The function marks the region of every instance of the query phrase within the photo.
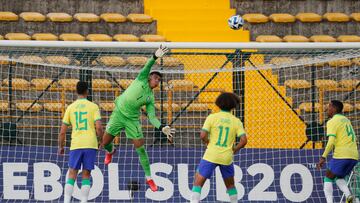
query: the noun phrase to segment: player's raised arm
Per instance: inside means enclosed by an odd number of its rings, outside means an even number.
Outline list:
[[[140,72],[136,79],[141,80],[148,80],[148,79],[151,69],[157,58],[160,58],[164,56],[169,50],[167,47],[160,45],[160,46],[156,51],[154,54],[147,62]]]

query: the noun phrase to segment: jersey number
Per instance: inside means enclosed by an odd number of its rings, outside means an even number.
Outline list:
[[[354,142],[354,140],[355,134],[352,126],[350,125],[346,125],[346,129],[347,135],[352,137],[352,141]]]
[[[216,144],[217,146],[226,147],[227,147],[227,141],[230,129],[229,127],[225,127],[226,134],[225,135],[225,139],[222,145],[221,142],[220,144],[222,136],[224,127],[223,126],[219,126],[219,131],[220,129],[219,133],[218,140]]]
[[[82,117],[84,116],[88,113],[86,112],[75,112],[76,122],[76,130],[87,130],[88,128],[88,120],[85,118]],[[82,127],[78,127],[81,125],[84,124],[84,126]]]

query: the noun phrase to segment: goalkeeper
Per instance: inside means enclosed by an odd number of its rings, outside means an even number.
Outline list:
[[[106,127],[106,131],[102,140],[102,145],[106,151],[105,164],[109,164],[115,151],[115,149],[112,142],[115,136],[119,136],[122,129],[125,129],[126,137],[132,140],[133,143],[139,158],[140,163],[145,173],[147,183],[152,191],[157,191],[157,186],[151,177],[150,164],[147,152],[144,147],[144,140],[140,122],[140,108],[145,105],[148,118],[151,124],[164,133],[169,141],[172,142],[172,137],[175,132],[175,129],[161,125],[160,121],[155,116],[154,95],[152,90],[158,86],[162,76],[160,72],[155,71],[150,73],[151,69],[157,58],[163,57],[170,49],[161,46],[147,62],[136,78],[121,96],[117,97],[115,101],[115,108]]]

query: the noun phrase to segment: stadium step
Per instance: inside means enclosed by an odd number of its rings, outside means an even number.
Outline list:
[[[150,3],[152,8],[161,9],[166,9],[170,8],[179,9],[188,9],[190,4],[192,8],[202,8],[200,9],[207,8],[222,8],[226,9],[230,8],[230,1],[226,0],[183,0],[179,1],[175,0],[144,0],[145,9]]]
[[[226,20],[231,16],[235,14],[235,9],[150,9],[148,13],[150,15],[155,18],[166,16],[166,19],[181,19],[191,17],[192,20],[195,21],[197,20],[197,17],[208,18],[217,18]]]
[[[158,30],[163,30],[167,29],[172,30],[180,29],[185,30],[208,29],[217,30],[230,30],[229,25],[228,27],[227,19],[221,19],[215,18],[215,19],[208,20],[210,19],[195,21],[186,21],[182,19],[172,20],[165,20],[159,21],[157,22],[157,26]]]
[[[192,41],[203,42],[245,42],[249,41],[249,35],[248,31],[217,31],[199,30],[195,30],[191,31],[187,30],[168,30],[164,31],[160,31],[159,34],[165,35],[167,39],[171,41],[184,42],[189,41],[190,38]]]

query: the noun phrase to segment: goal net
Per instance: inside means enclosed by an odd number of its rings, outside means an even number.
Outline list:
[[[144,174],[131,141],[126,139],[124,131],[114,141],[118,151],[109,166],[103,165],[105,151],[97,152],[96,167],[92,172],[91,187],[89,200],[93,202],[184,202],[190,199],[194,174],[205,149],[198,135],[207,115],[219,111],[214,102],[219,93],[226,91],[238,94],[241,98],[241,105],[232,113],[243,121],[248,138],[248,145],[234,156],[235,172],[235,184],[238,191],[238,198],[243,202],[324,202],[323,183],[325,169],[317,170],[316,165],[326,143],[325,125],[328,118],[326,112],[328,102],[334,99],[344,101],[344,113],[352,122],[356,136],[360,134],[360,46],[356,44],[308,43],[268,44],[246,43],[242,44],[198,43],[166,43],[172,50],[166,57],[157,60],[153,68],[164,74],[160,86],[154,90],[156,113],[162,123],[171,125],[177,129],[172,146],[168,143],[147,120],[145,108],[141,110],[141,122],[154,180],[159,187],[158,193],[151,192],[145,182]],[[67,106],[77,99],[75,88],[79,80],[88,82],[90,89],[89,99],[99,105],[103,123],[107,123],[113,110],[115,98],[124,92],[159,45],[155,43],[103,43],[25,42],[21,44],[0,44],[0,178],[1,202],[63,201],[63,188],[66,178],[71,129],[67,131],[65,156],[57,155],[57,143],[62,117]],[[202,192],[202,202],[227,202],[229,200],[219,169],[204,186]],[[359,196],[356,182],[359,178],[355,172],[350,183],[353,192]],[[80,198],[80,176],[73,195],[76,200]],[[342,195],[335,186],[334,195],[338,202]]]

